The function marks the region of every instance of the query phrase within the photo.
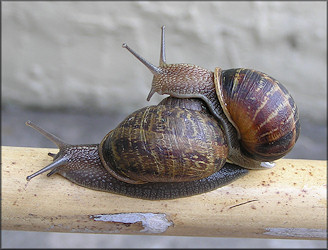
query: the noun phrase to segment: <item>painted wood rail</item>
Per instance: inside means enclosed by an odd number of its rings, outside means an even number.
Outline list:
[[[2,206],[2,230],[18,230],[52,232],[118,233],[123,234],[149,234],[194,236],[270,238],[293,239],[327,239],[327,161],[284,159],[276,161],[277,166],[269,170],[252,170],[249,174],[226,186],[210,192],[190,197],[171,200],[157,201],[151,201],[125,197],[120,195],[86,189],[72,183],[59,175],[48,177],[44,174],[37,177],[28,182],[25,177],[40,169],[51,162],[52,158],[47,155],[48,152],[56,153],[58,149],[2,146],[2,192],[1,196]]]

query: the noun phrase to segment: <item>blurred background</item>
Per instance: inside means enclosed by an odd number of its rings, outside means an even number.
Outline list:
[[[190,63],[214,70],[215,66],[224,69],[242,67],[256,69],[272,76],[284,84],[292,95],[300,110],[301,134],[296,145],[286,158],[326,160],[327,116],[327,84],[327,2],[306,2],[193,2],[68,2],[2,2],[2,117],[1,122],[2,146],[56,147],[36,132],[24,125],[25,121],[31,120],[70,143],[99,143],[105,134],[112,129],[129,114],[142,107],[157,103],[165,97],[155,94],[150,102],[146,101],[152,79],[151,73],[121,46],[125,42],[153,64],[158,65],[160,49],[160,27],[166,24],[166,49],[167,63]],[[305,248],[326,247],[326,241],[243,239],[191,237],[73,234],[13,231],[2,231],[2,247],[29,248],[96,247],[178,247],[225,247],[269,248],[273,247]]]

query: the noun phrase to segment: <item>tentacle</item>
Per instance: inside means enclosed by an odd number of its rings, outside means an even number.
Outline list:
[[[25,124],[29,126],[37,131],[43,135],[55,144],[56,144],[60,151],[56,154],[50,153],[47,154],[50,156],[55,160],[50,164],[38,171],[34,173],[26,178],[28,181],[35,177],[36,176],[41,174],[47,171],[51,170],[51,172],[46,176],[49,176],[57,172],[58,168],[64,165],[68,162],[68,158],[65,155],[64,151],[72,145],[68,144],[56,136],[49,132],[43,129],[32,122],[28,120]]]
[[[65,158],[59,158],[53,162],[45,167],[29,176],[26,177],[27,181],[29,181],[36,176],[45,172],[49,170],[53,170],[46,176],[49,176],[54,173],[55,173],[57,169],[61,166],[65,165],[67,163],[67,159]]]
[[[157,67],[146,60],[138,54],[125,43],[124,44],[123,42],[122,47],[125,48],[132,54],[141,62],[155,75],[155,74],[159,74],[161,71],[162,70],[158,67]]]
[[[165,42],[165,27],[163,24],[162,28],[161,39],[161,49],[160,56],[159,65],[160,67],[166,64]]]
[[[37,131],[43,135],[55,144],[56,144],[59,149],[63,148],[69,145],[62,140],[56,136],[45,130],[41,128],[32,122],[31,121],[27,121],[25,124],[28,126],[29,126]]]

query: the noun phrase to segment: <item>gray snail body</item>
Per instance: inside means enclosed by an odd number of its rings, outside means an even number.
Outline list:
[[[153,74],[152,86],[147,101],[151,98],[154,93],[165,94],[178,98],[200,98],[206,103],[210,111],[222,125],[228,139],[229,152],[228,160],[233,163],[249,169],[264,169],[273,167],[274,163],[269,161],[276,160],[286,155],[294,146],[299,136],[300,130],[299,112],[294,100],[285,87],[278,81],[264,73],[254,70],[241,68],[225,70],[218,68],[213,72],[198,66],[190,64],[167,64],[165,54],[164,25],[162,29],[160,62],[158,67],[148,62],[125,44],[122,45],[142,62]]]
[[[134,112],[125,119],[114,129],[107,134],[100,144],[71,145],[64,142],[55,136],[47,132],[31,122],[26,123],[55,143],[59,148],[59,154],[48,154],[55,159],[50,165],[27,177],[27,181],[46,171],[51,170],[48,176],[57,173],[75,183],[88,188],[120,194],[132,197],[146,199],[171,199],[194,195],[212,190],[227,184],[248,173],[247,169],[225,162],[228,154],[228,148],[225,135],[221,127],[209,112],[201,100],[193,99],[179,99],[168,97],[156,106],[145,107]]]

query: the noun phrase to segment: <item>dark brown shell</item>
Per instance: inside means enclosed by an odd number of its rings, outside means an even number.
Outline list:
[[[131,183],[158,182],[181,182],[201,179],[210,175],[217,171],[224,165],[228,153],[228,149],[224,133],[214,118],[205,110],[201,101],[194,99],[183,99],[167,98],[166,101],[160,103],[160,105],[143,108],[131,114],[103,139],[100,145],[100,155],[105,166],[114,176],[123,181]]]
[[[293,99],[285,87],[275,79],[262,72],[243,68],[224,70],[217,68],[215,71],[215,77],[216,89],[218,97],[226,115],[238,131],[240,137],[242,148],[246,154],[250,155],[253,159],[269,161],[275,160],[284,156],[292,149],[298,138],[300,131],[300,125],[298,109]]]

